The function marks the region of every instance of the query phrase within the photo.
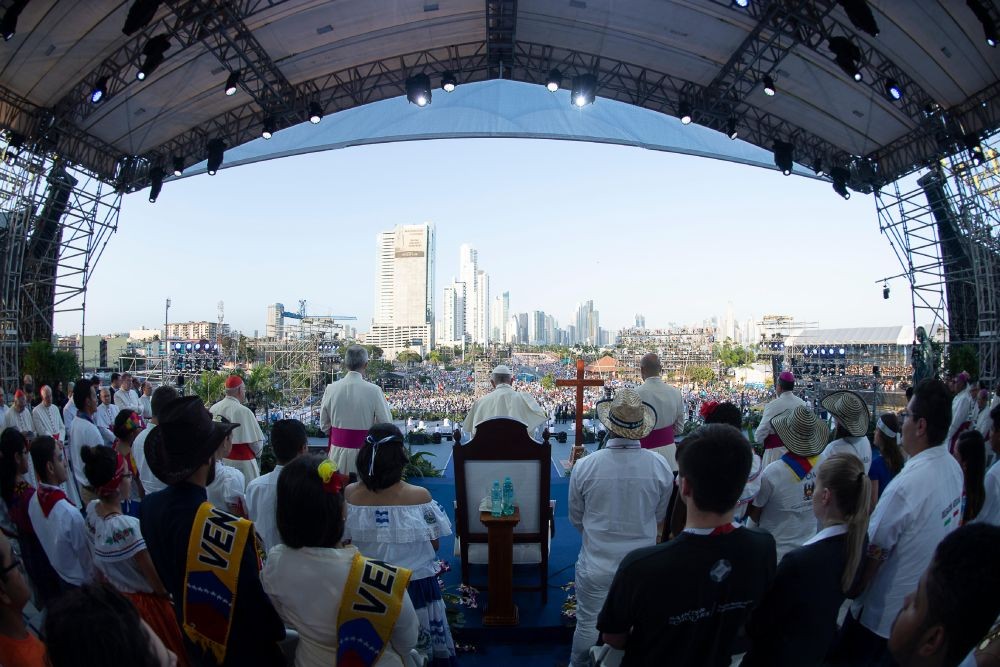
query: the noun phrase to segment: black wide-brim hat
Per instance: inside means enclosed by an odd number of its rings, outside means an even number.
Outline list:
[[[178,398],[166,404],[157,416],[158,424],[149,434],[145,446],[145,455],[151,470],[156,477],[166,484],[175,484],[185,480],[209,460],[227,435],[240,425],[235,423],[214,421],[212,415],[197,396]]]

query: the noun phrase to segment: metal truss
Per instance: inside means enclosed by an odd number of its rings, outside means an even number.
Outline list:
[[[487,37],[486,50],[489,67],[488,78],[510,78],[509,74],[504,68],[505,64],[511,62],[516,41],[517,0],[486,0],[486,31]]]
[[[12,145],[9,134],[0,144],[0,291],[0,381],[6,388],[15,387],[19,379],[19,365],[24,348],[34,340],[52,340],[54,316],[59,313],[80,312],[82,332],[85,328],[85,297],[87,284],[110,236],[116,230],[122,195],[96,174],[53,158],[48,154],[35,152],[28,146]]]
[[[955,153],[919,174],[897,181],[876,192],[876,204],[881,232],[886,235],[903,269],[902,273],[889,279],[904,278],[910,287],[914,328],[924,327],[928,335],[950,346],[971,345],[978,349],[980,378],[992,382],[1000,377],[1000,150],[1000,136],[982,143],[986,159],[979,167],[971,164],[966,153]],[[944,240],[939,223],[942,212],[955,222],[959,232],[955,239],[967,261],[965,266],[948,265],[941,248]],[[975,330],[962,335],[950,318],[955,315],[972,318]],[[929,187],[945,196],[942,202],[929,195]]]
[[[324,384],[320,361],[320,340],[311,338],[277,340],[257,338],[251,343],[257,354],[257,362],[270,366],[273,370],[275,387],[282,395],[282,406],[306,406],[308,397],[321,393]]]

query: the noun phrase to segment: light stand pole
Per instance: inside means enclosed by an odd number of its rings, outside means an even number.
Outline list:
[[[165,311],[164,334],[163,339],[166,351],[165,356],[164,367],[162,370],[162,383],[166,385],[170,366],[170,348],[168,331],[169,319],[169,309],[171,305],[171,299],[168,297],[165,302]]]

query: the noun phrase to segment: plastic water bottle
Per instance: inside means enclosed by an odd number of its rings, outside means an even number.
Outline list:
[[[514,492],[511,478],[509,477],[505,477],[502,489],[502,512],[504,516],[511,516],[514,512]]]
[[[493,517],[498,517],[502,516],[503,510],[503,498],[499,480],[494,480],[491,492],[491,513]]]

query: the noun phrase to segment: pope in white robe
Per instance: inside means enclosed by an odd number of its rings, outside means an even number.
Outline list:
[[[514,391],[512,386],[513,374],[510,368],[503,364],[493,369],[491,376],[492,391],[475,402],[464,420],[463,431],[471,436],[475,433],[477,426],[484,421],[499,417],[510,418],[525,424],[529,435],[535,436],[537,430],[547,422],[547,415],[534,398],[526,393]]]
[[[225,382],[226,397],[211,406],[210,411],[215,419],[223,417],[239,425],[232,433],[232,448],[227,459],[223,459],[223,463],[236,469],[243,473],[244,492],[245,485],[260,475],[258,460],[263,447],[264,435],[253,412],[244,405],[246,392],[242,378],[236,375],[230,375]]]
[[[651,450],[663,456],[673,472],[677,472],[675,437],[680,434],[686,420],[686,412],[682,395],[678,389],[663,382],[661,378],[662,368],[658,355],[648,352],[640,362],[640,371],[644,383],[635,389],[642,401],[654,407],[657,419],[654,428],[649,434],[640,440],[642,448]]]
[[[52,395],[51,388],[46,385],[41,388],[40,394],[43,401],[32,410],[33,428],[36,435],[52,436],[55,440],[65,443],[66,430],[63,422],[62,411],[52,403]]]
[[[368,362],[367,349],[353,344],[345,352],[345,365],[348,371],[345,377],[328,385],[323,396],[320,415],[320,429],[328,434],[330,450],[329,456],[336,464],[342,474],[356,473],[356,461],[358,452],[363,445],[369,429],[377,423],[392,423],[392,416],[388,403],[380,387],[364,379],[363,374]]]
[[[775,386],[776,398],[768,403],[764,408],[761,421],[755,432],[755,441],[765,445],[762,467],[766,468],[769,464],[780,459],[787,451],[780,438],[775,432],[771,424],[772,419],[801,405],[808,407],[804,401],[793,393],[794,385],[794,376],[790,371],[785,371],[780,374]]]

